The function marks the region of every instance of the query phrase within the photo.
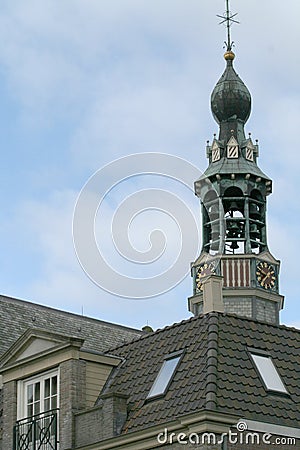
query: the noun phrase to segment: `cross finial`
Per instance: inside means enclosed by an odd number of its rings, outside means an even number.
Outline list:
[[[235,23],[239,23],[238,21],[233,18],[238,14],[236,13],[232,14],[230,11],[229,6],[229,0],[226,0],[226,12],[221,16],[222,15],[218,15],[216,16],[222,19],[224,19],[219,23],[221,24],[226,22],[227,30],[227,42],[225,42],[225,44],[227,47],[227,51],[231,51],[232,50],[233,42],[231,42],[230,29],[231,26],[233,22]]]

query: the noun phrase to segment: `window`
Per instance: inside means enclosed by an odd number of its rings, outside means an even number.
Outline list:
[[[14,434],[15,450],[32,450],[36,449],[51,450],[57,450],[59,440],[58,431],[59,384],[59,371],[55,370],[24,380],[18,381],[18,397],[17,401],[18,411],[17,410],[18,419],[14,427]]]
[[[149,393],[147,398],[149,398],[164,394],[171,380],[177,366],[181,358],[182,353],[170,356],[164,361],[162,366],[159,372]]]
[[[239,148],[238,143],[234,137],[232,135],[227,144],[227,158],[238,158],[239,156]]]
[[[251,353],[251,356],[260,375],[265,385],[268,390],[275,391],[283,393],[288,394],[288,393],[278,373],[276,368],[273,363],[272,359],[270,357]]]
[[[18,414],[18,418],[30,417],[37,414],[58,408],[58,371],[49,372],[40,376],[19,382]]]

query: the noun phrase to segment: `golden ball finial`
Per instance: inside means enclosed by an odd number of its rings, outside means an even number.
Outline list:
[[[226,61],[230,60],[230,61],[234,60],[235,56],[235,55],[230,49],[229,51],[226,51],[225,55],[224,53],[224,57]]]

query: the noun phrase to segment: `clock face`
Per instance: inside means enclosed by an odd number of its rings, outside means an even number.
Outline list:
[[[206,263],[201,265],[197,270],[196,277],[196,286],[198,290],[203,290],[203,286],[202,282],[203,278],[215,272],[215,266],[211,261],[210,263]]]
[[[257,281],[259,286],[266,289],[273,289],[275,286],[276,281],[276,277],[274,267],[270,264],[266,262],[260,262],[257,264],[256,273]]]

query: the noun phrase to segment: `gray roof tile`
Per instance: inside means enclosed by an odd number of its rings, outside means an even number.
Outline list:
[[[228,314],[213,313],[187,320],[145,336],[131,343],[125,344],[113,350],[112,353],[125,358],[125,362],[116,370],[111,384],[105,389],[124,393],[129,396],[130,411],[124,429],[125,433],[142,429],[204,409],[213,409],[217,412],[238,415],[249,419],[267,421],[272,423],[295,427],[300,423],[300,331],[296,329],[259,322]],[[266,391],[249,355],[248,347],[264,350],[269,353],[288,389],[289,397]],[[147,396],[165,357],[169,354],[180,349],[186,350],[165,396],[157,400],[147,401]]]
[[[29,328],[39,328],[75,337],[84,338],[83,348],[100,352],[104,352],[125,342],[130,341],[144,334],[142,331],[75,314],[66,312],[52,308],[25,301],[3,296],[0,296],[0,356]]]

